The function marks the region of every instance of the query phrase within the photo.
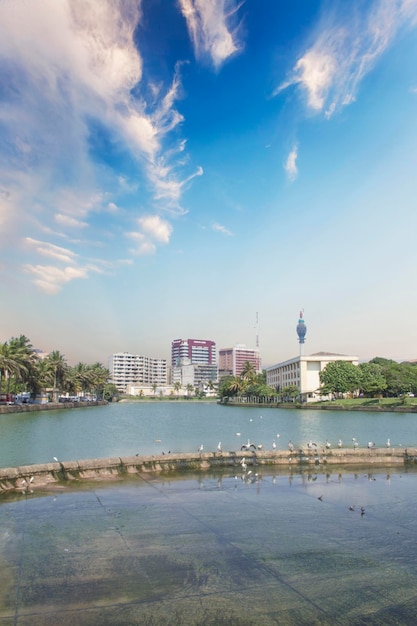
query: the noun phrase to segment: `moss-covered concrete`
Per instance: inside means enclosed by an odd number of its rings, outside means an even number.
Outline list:
[[[311,450],[304,447],[291,452],[278,450],[259,450],[255,452],[244,452],[240,451],[172,454],[145,456],[134,456],[57,462],[0,469],[0,492],[18,491],[22,492],[55,486],[62,487],[75,481],[92,480],[114,480],[127,475],[144,475],[152,473],[168,473],[172,474],[186,470],[207,470],[219,467],[235,468],[237,472],[242,472],[242,459],[249,468],[264,465],[273,465],[285,467],[324,466],[342,466],[382,467],[399,466],[417,462],[417,448],[385,448],[363,449],[345,448],[330,450],[323,449]]]

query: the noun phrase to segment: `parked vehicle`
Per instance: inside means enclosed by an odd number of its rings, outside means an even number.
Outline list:
[[[9,393],[1,393],[0,396],[0,405],[13,405],[14,403],[14,395]]]

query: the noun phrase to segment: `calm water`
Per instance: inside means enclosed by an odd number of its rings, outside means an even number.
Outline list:
[[[356,437],[360,445],[366,446],[368,441],[373,441],[380,447],[390,438],[393,446],[417,446],[417,414],[409,414],[352,412],[225,407],[214,403],[154,402],[112,403],[103,407],[89,407],[71,410],[45,411],[0,416],[0,467],[6,467],[52,461],[54,456],[62,460],[71,460],[168,452],[194,452],[202,443],[205,451],[214,451],[220,440],[224,450],[235,450],[248,440],[270,449],[275,438],[278,448],[286,448],[289,438],[297,445],[304,445],[311,439],[319,444],[329,439],[335,446],[340,437],[346,446],[352,446],[352,437]]]
[[[0,507],[0,624],[17,626],[125,626],[140,625],[247,626],[415,625],[417,612],[417,475],[413,470],[369,473],[285,473],[265,468],[255,482],[237,480],[229,472],[186,473],[174,480],[155,476],[138,477],[115,484],[85,484],[78,490],[3,498]]]
[[[304,470],[258,467],[258,475],[243,480],[226,469],[209,472],[137,476],[111,483],[83,483],[79,486],[0,496],[0,624],[6,626],[192,626],[415,625],[417,612],[417,465],[405,468],[333,471],[320,466]],[[286,447],[290,438],[297,446],[311,439],[319,442],[341,438],[350,446],[354,436],[365,445],[370,439],[383,446],[388,436],[394,445],[415,446],[417,442],[416,415],[241,409],[208,404],[156,403],[120,404],[63,411],[0,416],[0,453],[2,466],[49,461],[56,455],[63,460],[169,451],[194,451],[202,443],[206,450],[214,450],[220,439],[225,449],[238,449],[248,438],[269,448],[275,438],[279,447]]]

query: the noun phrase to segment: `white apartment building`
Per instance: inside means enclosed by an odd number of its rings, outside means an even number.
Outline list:
[[[176,366],[172,367],[171,372],[172,384],[179,382],[184,389],[190,384],[195,388],[203,388],[208,381],[216,382],[218,375],[217,366],[214,364],[208,364],[192,363],[190,359],[182,358]]]
[[[155,384],[160,385],[166,385],[167,381],[167,362],[163,359],[156,359],[140,355],[137,355],[126,352],[121,352],[110,355],[109,362],[109,368],[111,375],[111,379],[119,391],[126,392],[130,386],[140,384],[151,385]]]
[[[286,387],[291,386],[295,386],[299,388],[301,400],[305,402],[318,400],[322,397],[318,392],[320,385],[319,373],[325,368],[328,363],[341,360],[350,362],[355,365],[358,365],[358,357],[322,352],[307,356],[301,355],[292,359],[277,364],[266,369],[267,384],[279,392]]]

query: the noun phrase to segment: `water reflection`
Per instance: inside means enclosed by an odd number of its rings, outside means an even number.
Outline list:
[[[322,468],[291,472],[261,467],[254,482],[229,471],[179,475],[174,478],[152,475],[111,483],[84,484],[77,490],[62,490],[5,497],[0,505],[0,623],[20,625],[167,625],[350,624],[414,624],[417,607],[415,585],[417,548],[415,531],[417,474],[414,468],[331,473]]]

